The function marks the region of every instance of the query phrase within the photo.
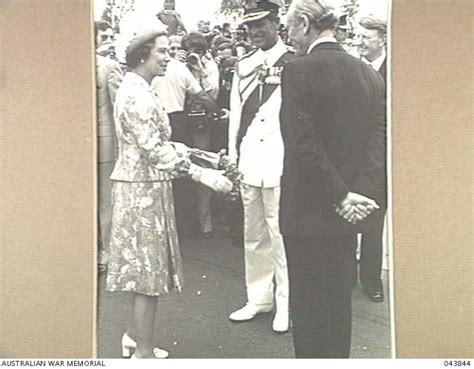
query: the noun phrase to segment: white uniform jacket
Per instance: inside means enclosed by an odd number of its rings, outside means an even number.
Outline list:
[[[250,55],[241,59],[238,63],[238,67],[234,76],[230,100],[229,133],[229,154],[232,159],[238,161],[238,166],[243,175],[242,183],[258,187],[279,187],[283,168],[284,148],[280,127],[281,86],[278,85],[266,102],[261,105],[259,109],[242,140],[239,151],[237,147],[237,137],[240,125],[242,108],[246,100],[254,89],[258,86],[259,81],[252,72],[262,66],[271,67],[289,48],[279,39],[274,47],[266,51],[259,50]]]

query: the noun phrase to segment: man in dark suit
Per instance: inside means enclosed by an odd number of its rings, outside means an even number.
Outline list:
[[[351,337],[351,294],[356,268],[354,253],[356,233],[379,207],[373,199],[383,180],[385,145],[384,106],[384,82],[377,72],[363,62],[347,54],[333,37],[338,20],[331,8],[318,0],[294,0],[288,14],[289,36],[299,57],[287,64],[283,70],[281,122],[285,149],[285,159],[282,181],[280,223],[286,246],[290,284],[290,306],[296,357],[331,358],[349,357]]]
[[[384,298],[382,281],[381,277],[383,254],[383,234],[386,204],[386,181],[384,180],[380,191],[376,194],[375,199],[382,209],[371,219],[371,226],[367,231],[363,232],[361,240],[361,249],[359,269],[359,278],[365,292],[370,300],[376,302],[382,302]],[[386,22],[372,15],[361,18],[359,23],[361,27],[360,36],[359,52],[363,61],[379,72],[382,77],[386,81],[387,70],[386,65],[387,56],[386,51],[386,39],[387,27]]]
[[[110,176],[114,168],[117,152],[117,146],[113,116],[113,105],[115,98],[115,94],[122,80],[123,73],[119,63],[112,59],[110,53],[110,49],[114,36],[112,26],[107,22],[101,21],[95,23],[96,45],[96,70],[97,92],[97,112],[98,172],[98,218],[99,248],[99,272],[104,272],[108,261],[109,246],[112,217],[112,199],[111,195],[112,187],[112,182]],[[101,55],[102,52],[109,57]]]
[[[360,32],[360,43],[358,49],[359,52],[363,61],[370,65],[381,74],[386,82],[387,69],[386,65],[387,57],[386,51],[387,35],[387,26],[386,22],[372,15],[361,18],[359,22],[361,27]]]

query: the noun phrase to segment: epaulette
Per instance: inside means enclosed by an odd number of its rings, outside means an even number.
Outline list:
[[[258,67],[253,69],[251,72],[244,75],[241,74],[240,67],[240,62],[248,58],[256,53],[259,49],[255,49],[249,52],[250,53],[245,54],[238,59],[235,65],[235,74],[241,79],[246,78],[252,75],[257,71]]]
[[[238,58],[237,62],[241,62],[240,61],[245,59],[251,56],[257,52],[260,49],[256,48],[252,50],[246,54],[243,55]]]

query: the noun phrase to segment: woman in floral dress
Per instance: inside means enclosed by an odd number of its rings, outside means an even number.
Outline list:
[[[179,291],[182,285],[182,267],[175,220],[171,180],[177,176],[189,175],[196,181],[206,184],[217,191],[228,192],[233,185],[217,171],[199,167],[191,163],[185,145],[169,142],[171,131],[167,116],[150,84],[155,76],[164,75],[170,58],[168,54],[168,41],[164,27],[157,26],[134,35],[126,51],[126,63],[130,70],[125,76],[116,94],[114,113],[119,152],[117,161],[111,177],[113,181],[113,209],[110,251],[106,287],[107,291],[127,291],[133,293],[133,321],[130,327],[136,331],[136,340],[132,339],[133,333],[125,333],[122,338],[123,354],[135,348],[134,357],[165,357],[169,354],[164,350],[153,348],[153,329],[159,296],[174,290]]]

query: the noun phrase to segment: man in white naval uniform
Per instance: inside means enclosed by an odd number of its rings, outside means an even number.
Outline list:
[[[286,256],[278,221],[280,193],[280,179],[283,168],[284,147],[280,129],[280,115],[281,97],[280,76],[284,64],[293,58],[293,54],[278,36],[278,12],[281,2],[276,0],[257,1],[254,8],[245,10],[244,21],[248,27],[249,37],[258,49],[241,58],[236,67],[231,94],[229,124],[229,156],[238,162],[238,167],[243,175],[241,190],[244,212],[245,273],[246,280],[247,305],[229,315],[231,321],[247,321],[252,319],[259,313],[271,312],[276,304],[276,311],[272,326],[275,332],[287,332],[289,323],[288,306],[289,291]]]

